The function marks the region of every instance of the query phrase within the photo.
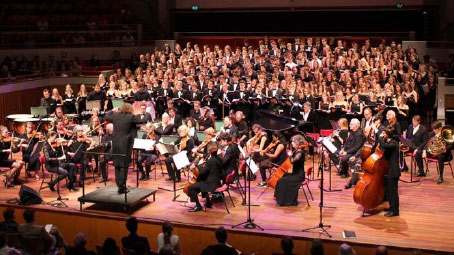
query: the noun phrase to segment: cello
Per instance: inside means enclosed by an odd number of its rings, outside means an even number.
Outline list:
[[[268,181],[267,185],[273,188],[275,188],[276,185],[279,180],[280,179],[286,174],[291,172],[293,168],[293,165],[290,160],[291,156],[290,154],[282,164],[278,166],[275,172],[271,176]],[[301,150],[308,146],[308,142],[306,140],[305,143],[299,146],[292,154],[297,151]]]
[[[384,151],[380,148],[380,144],[378,143],[373,154],[368,157],[365,162],[363,162],[362,166],[364,173],[363,178],[357,182],[353,195],[353,198],[355,203],[362,206],[366,210],[370,210],[375,208],[379,206],[383,201],[384,196],[385,192],[384,177],[388,170],[388,162],[384,155]],[[393,119],[390,124],[387,128],[391,127],[396,124],[396,119]]]
[[[191,179],[186,183],[183,189],[183,191],[187,196],[189,191],[189,186],[198,182],[199,180],[199,172],[200,172],[198,167],[195,167],[193,170],[193,175]],[[205,155],[204,161],[202,165],[202,167],[205,167],[206,164],[208,159],[212,154],[218,150],[218,146],[217,145],[213,147],[211,151],[208,151],[206,157]]]

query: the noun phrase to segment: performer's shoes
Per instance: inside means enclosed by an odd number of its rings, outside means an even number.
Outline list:
[[[149,179],[149,175],[145,175],[144,179],[142,180],[144,181],[148,181]]]
[[[260,187],[264,187],[268,184],[265,182],[261,182],[256,186]]]
[[[55,187],[54,186],[55,184],[48,183],[49,188],[51,191],[55,191]]]
[[[69,191],[73,190],[71,191],[77,191],[75,192],[79,191],[79,188],[78,188],[74,186],[71,187],[67,189],[71,190]]]
[[[16,179],[13,181],[14,186],[15,185],[21,185],[24,184],[20,181]]]
[[[173,178],[169,177],[169,178],[164,179],[167,181],[173,181]]]
[[[145,180],[146,176],[145,174],[141,174],[141,176],[139,180]]]
[[[98,182],[101,183],[107,182],[107,179],[102,179]]]
[[[416,177],[424,177],[427,175],[423,172],[421,172],[417,174]]]
[[[129,192],[129,190],[127,189],[121,188],[119,189],[118,190],[118,194],[124,194]]]
[[[345,189],[349,189],[353,186],[352,185],[350,182],[344,186]]]
[[[439,184],[443,183],[443,179],[444,178],[440,177],[437,182],[437,184]]]
[[[205,208],[212,208],[212,202],[208,202],[210,203],[206,203],[204,204]]]
[[[188,212],[196,212],[201,211],[204,209],[200,206],[194,206],[194,207],[188,210]]]
[[[383,211],[388,212],[392,211],[391,210],[390,208],[384,208]]]
[[[399,213],[389,212],[384,215],[386,217],[394,217],[399,216]]]
[[[348,174],[343,174],[342,173],[341,178],[348,178],[349,177]]]

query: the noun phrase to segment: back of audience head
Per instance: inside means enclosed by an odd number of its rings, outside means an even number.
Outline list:
[[[34,222],[35,218],[35,211],[32,209],[26,209],[23,214],[23,217],[26,222],[26,223],[30,223]]]
[[[310,251],[311,255],[323,255],[324,253],[324,247],[322,241],[319,239],[315,239],[312,241],[312,245]]]
[[[356,255],[356,253],[352,247],[349,245],[344,243],[342,244],[341,244],[338,251],[338,255]]]
[[[6,233],[1,232],[0,235],[0,248],[2,248],[7,245],[7,237]]]
[[[85,234],[82,232],[77,233],[74,237],[74,241],[73,239],[74,245],[75,247],[79,247],[81,248],[85,247],[86,243],[87,243],[87,239]]]
[[[215,232],[215,236],[218,242],[222,244],[225,244],[227,240],[227,232],[224,227],[220,226],[222,227],[218,227]]]
[[[104,241],[102,249],[102,254],[105,254],[114,255],[118,254],[118,248],[116,242],[113,238],[109,237]]]
[[[172,255],[176,254],[173,248],[170,244],[165,245],[159,252],[159,255]]]
[[[11,221],[15,219],[15,209],[12,207],[7,207],[3,212],[3,217],[5,221]]]
[[[173,228],[173,226],[171,222],[169,221],[165,221],[162,226],[162,231],[164,235],[164,242],[166,245],[171,243],[170,239],[171,239]]]
[[[129,218],[126,222],[126,226],[127,230],[131,233],[137,233],[138,227],[138,222],[137,218],[133,217]]]
[[[384,246],[378,246],[375,251],[375,254],[378,255],[388,255],[388,249]]]
[[[291,237],[287,236],[288,237],[284,237],[281,241],[281,248],[284,254],[292,254],[294,246],[293,239]]]

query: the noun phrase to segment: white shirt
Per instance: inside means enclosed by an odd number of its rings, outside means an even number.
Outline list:
[[[310,113],[310,111],[308,112],[307,113],[303,112],[303,117],[304,121],[307,121],[308,117]]]
[[[414,125],[413,129],[413,133],[411,134],[415,135],[419,129],[420,125],[419,125],[415,127]]]

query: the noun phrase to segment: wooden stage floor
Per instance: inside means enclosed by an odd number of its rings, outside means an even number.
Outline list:
[[[342,232],[346,230],[355,231],[358,238],[345,240],[352,243],[378,245],[383,245],[406,249],[416,248],[426,250],[454,252],[454,228],[450,227],[454,222],[454,180],[448,166],[445,170],[445,182],[438,186],[436,182],[438,177],[434,164],[432,164],[429,174],[418,183],[409,183],[399,182],[400,206],[400,217],[389,218],[383,217],[384,211],[368,217],[362,217],[362,208],[354,203],[352,197],[354,189],[344,190],[337,192],[325,192],[324,201],[326,206],[335,206],[335,209],[323,208],[324,223],[333,226],[328,231],[333,236],[332,240],[343,241]],[[317,230],[310,232],[301,232],[302,229],[318,226],[319,220],[319,206],[320,192],[318,188],[319,181],[310,181],[310,187],[315,199],[307,206],[304,195],[300,189],[299,198],[300,204],[296,207],[276,207],[272,189],[268,188],[257,201],[258,196],[265,188],[257,188],[258,181],[253,181],[251,191],[252,203],[260,205],[252,207],[251,211],[252,217],[258,225],[265,229],[264,232],[270,235],[288,235],[305,238],[327,238],[320,235]],[[241,197],[236,190],[231,191],[235,204],[234,208],[228,200],[230,214],[227,214],[223,203],[215,203],[213,207],[205,212],[189,213],[183,202],[172,202],[173,192],[159,190],[156,194],[156,202],[145,205],[134,211],[132,215],[139,217],[143,220],[169,220],[181,224],[199,225],[214,228],[220,225],[230,226],[243,222],[246,218],[247,207],[241,205]],[[69,192],[63,186],[63,180],[61,191],[63,197],[69,198],[68,204],[69,208],[55,208],[44,205],[38,206],[52,210],[65,210],[70,211],[79,210],[77,199],[82,194],[81,190],[77,192]],[[140,187],[156,189],[160,187],[172,188],[172,182],[165,182],[166,176],[162,176],[158,167],[158,179],[154,182],[154,173],[152,172],[153,179],[140,183]],[[115,210],[103,210],[98,206],[86,204],[83,212],[127,217],[121,209]],[[1,187],[0,197],[2,201],[18,197],[19,186],[7,190]],[[342,188],[348,179],[342,179],[333,172],[332,185],[334,189]],[[40,192],[45,202],[55,199],[56,194],[47,189]],[[89,179],[86,187],[88,192],[104,185]],[[37,190],[41,182],[29,177],[25,184]],[[136,174],[131,171],[128,177],[128,185],[135,186]],[[114,170],[110,167],[110,180],[108,184],[114,185]],[[409,173],[403,173],[401,180],[410,180]],[[186,200],[186,196],[181,190],[179,199]],[[325,172],[325,188],[328,184],[327,172]],[[238,228],[242,231],[262,231]],[[311,164],[313,160],[307,160],[305,164]],[[180,188],[185,183],[179,183]]]

